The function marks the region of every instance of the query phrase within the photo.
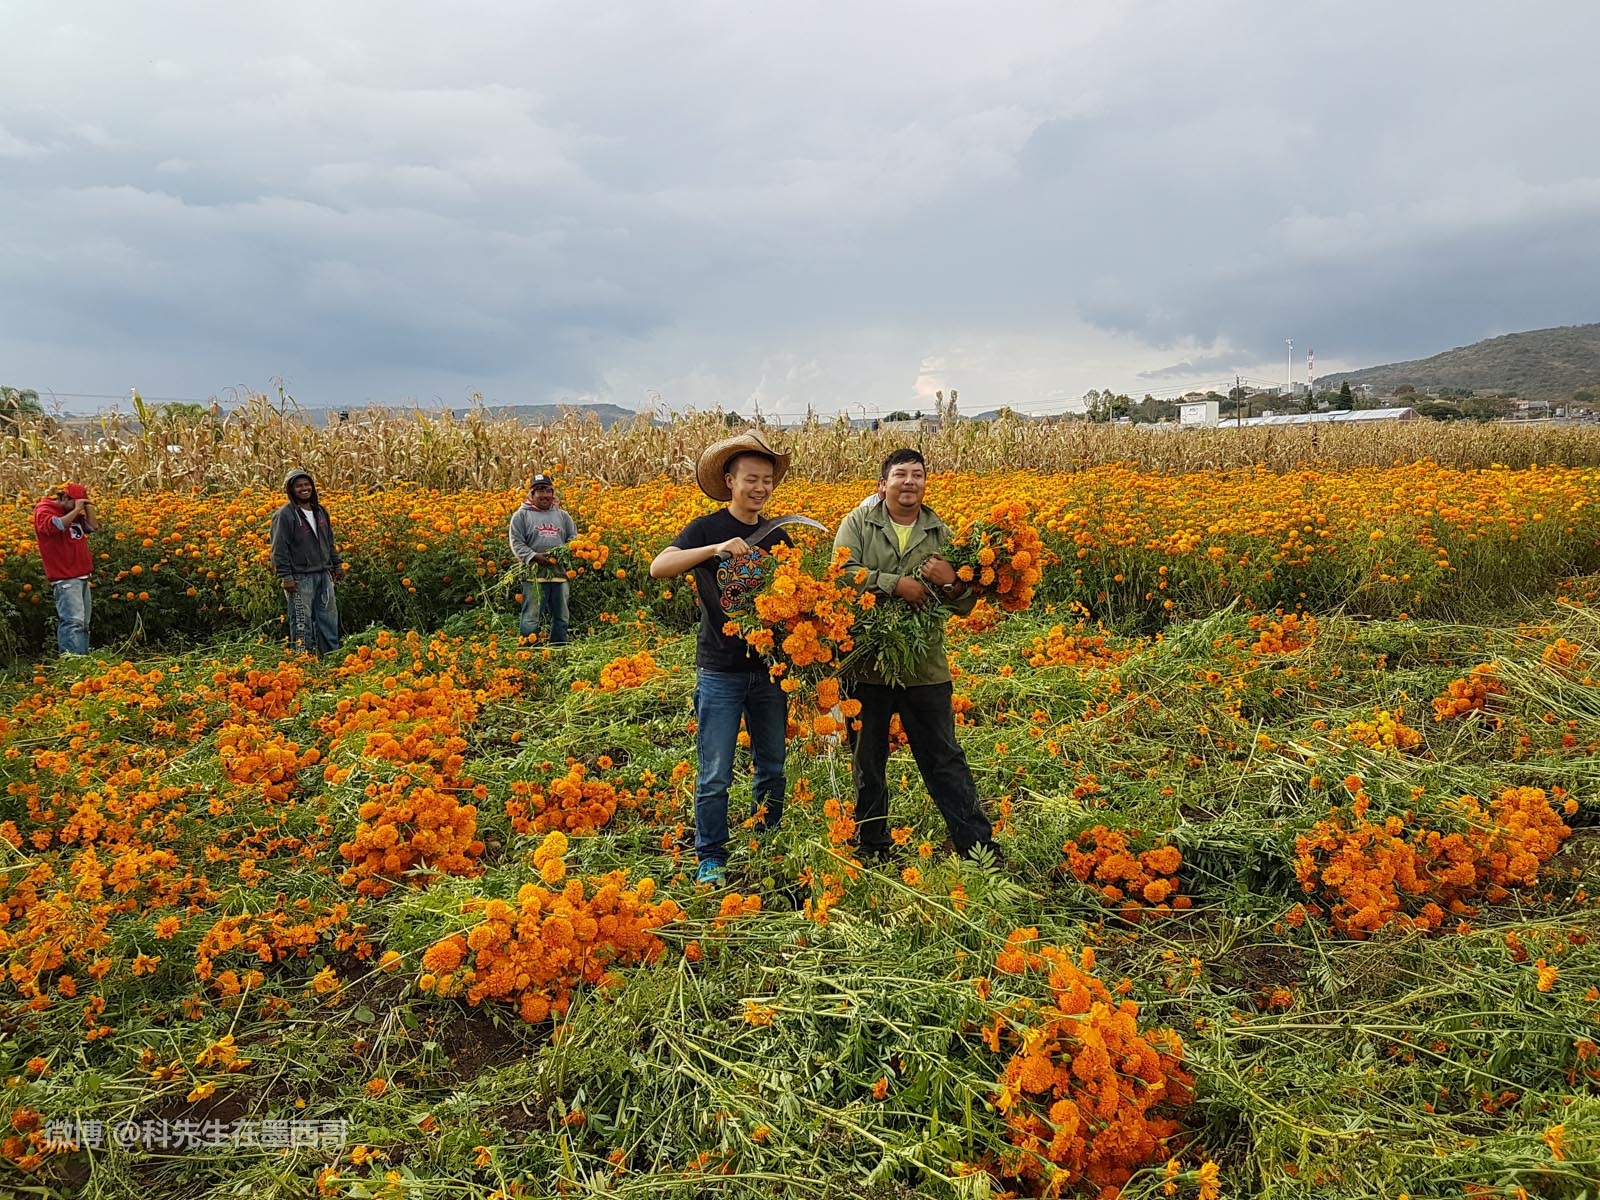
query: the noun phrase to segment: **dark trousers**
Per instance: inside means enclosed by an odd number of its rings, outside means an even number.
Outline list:
[[[855,815],[860,847],[865,852],[885,851],[890,845],[886,772],[891,717],[898,712],[917,766],[959,852],[964,854],[976,845],[992,843],[992,828],[979,803],[975,782],[963,751],[956,739],[951,682],[900,688],[856,682],[849,693],[861,703],[860,729],[851,733],[856,804]]]

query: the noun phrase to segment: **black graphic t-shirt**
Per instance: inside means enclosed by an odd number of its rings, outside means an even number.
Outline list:
[[[696,664],[703,669],[726,672],[765,670],[769,664],[740,638],[722,632],[729,614],[747,610],[760,586],[759,557],[752,555],[728,560],[713,558],[692,569],[700,612]],[[693,549],[718,544],[734,537],[748,537],[762,521],[747,525],[724,509],[695,519],[669,544],[678,549]],[[765,551],[777,545],[791,543],[786,532],[780,527],[761,539],[757,547]]]

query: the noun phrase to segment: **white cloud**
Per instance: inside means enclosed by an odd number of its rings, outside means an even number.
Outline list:
[[[0,159],[32,159],[45,157],[52,152],[51,148],[19,136],[9,131],[0,123]]]

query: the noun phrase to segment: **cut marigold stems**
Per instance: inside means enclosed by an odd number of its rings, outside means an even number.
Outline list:
[[[1508,787],[1488,807],[1469,794],[1441,805],[1435,820],[1455,826],[1443,830],[1410,810],[1375,822],[1366,818],[1371,802],[1359,779],[1351,778],[1353,797],[1348,813],[1338,807],[1297,841],[1296,871],[1305,893],[1322,896],[1336,929],[1359,939],[1391,923],[1440,930],[1448,916],[1467,917],[1477,914],[1472,901],[1496,902],[1506,897],[1510,888],[1535,886],[1542,870],[1570,834],[1541,788]]]
[[[1082,1182],[1103,1190],[1123,1187],[1138,1169],[1168,1159],[1172,1141],[1184,1131],[1177,1118],[1191,1101],[1193,1079],[1183,1068],[1183,1044],[1174,1031],[1140,1026],[1138,1003],[1117,997],[1094,973],[1094,953],[1038,944],[1036,929],[1013,930],[994,967],[1020,984],[1039,981],[1046,987],[1046,1004],[1016,1003],[1002,1010],[984,1036],[992,1051],[1012,1051],[999,1076],[995,1103],[1002,1113],[1014,1154],[1002,1162],[1002,1172],[1025,1181],[1035,1194],[1056,1195]]]

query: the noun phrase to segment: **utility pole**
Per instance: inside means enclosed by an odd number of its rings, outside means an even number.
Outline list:
[[[1293,338],[1286,338],[1287,354],[1287,372],[1286,381],[1287,391],[1285,397],[1286,402],[1292,403],[1293,391]]]
[[[1242,423],[1241,414],[1243,402],[1242,386],[1240,377],[1236,373],[1235,387],[1233,395],[1236,406],[1236,428],[1242,428]]]

